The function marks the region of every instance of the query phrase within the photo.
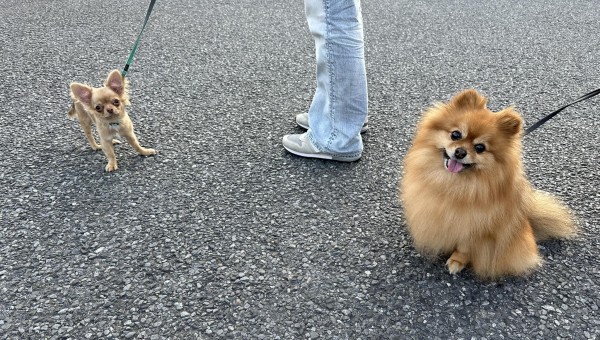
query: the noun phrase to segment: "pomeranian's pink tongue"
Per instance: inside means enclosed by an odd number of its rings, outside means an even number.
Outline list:
[[[457,173],[461,171],[463,167],[463,164],[453,159],[449,159],[447,165],[448,170],[453,173]]]

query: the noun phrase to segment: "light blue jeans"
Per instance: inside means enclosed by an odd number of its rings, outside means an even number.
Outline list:
[[[309,125],[308,136],[313,145],[323,152],[341,155],[353,156],[362,154],[363,146],[360,131],[368,116],[368,100],[364,50],[363,27],[360,0],[305,0],[305,11],[310,31],[315,39],[316,57],[317,88],[308,113]]]

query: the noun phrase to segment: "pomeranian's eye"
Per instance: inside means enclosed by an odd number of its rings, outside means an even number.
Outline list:
[[[460,140],[462,137],[462,133],[460,131],[456,130],[452,132],[451,133],[451,139],[457,141],[455,140]]]
[[[113,99],[112,103],[114,106],[118,106],[120,103],[118,99]]]
[[[103,108],[101,105],[96,105],[95,110],[98,112],[102,112]]]
[[[485,151],[486,149],[485,145],[483,144],[477,144],[473,146],[475,147],[474,148],[477,153],[481,153]]]

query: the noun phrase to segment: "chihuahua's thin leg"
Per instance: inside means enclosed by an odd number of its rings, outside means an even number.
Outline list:
[[[137,138],[133,132],[133,130],[127,133],[124,137],[126,138],[128,142],[139,154],[144,156],[148,156],[156,154],[156,150],[148,148],[143,148],[139,143]]]
[[[84,132],[85,136],[93,150],[97,150],[101,149],[101,147],[96,141],[92,133],[92,122],[88,115],[86,114],[82,115],[79,115],[79,119],[80,125],[81,127]]]
[[[97,150],[101,149],[101,145],[98,144],[95,139],[93,135],[91,130],[91,126],[87,125],[89,126],[82,126],[85,135],[87,139],[93,150]]]
[[[108,160],[108,164],[106,165],[105,170],[108,172],[114,171],[118,169],[117,162],[112,143],[112,139],[107,139],[109,140],[101,139],[102,149]]]

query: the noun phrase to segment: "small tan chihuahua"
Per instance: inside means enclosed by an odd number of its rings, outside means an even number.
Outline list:
[[[95,88],[79,83],[70,83],[70,93],[73,103],[67,115],[73,119],[78,118],[85,135],[93,150],[102,149],[108,160],[105,170],[109,172],[117,170],[117,162],[113,147],[113,144],[121,143],[114,137],[123,136],[133,148],[141,155],[146,156],[155,155],[157,150],[141,147],[134,132],[132,122],[124,107],[130,104],[127,89],[127,81],[121,74],[120,70],[112,70],[108,76],[103,87]],[[100,139],[100,145],[96,143],[91,128],[93,122],[96,126]]]

